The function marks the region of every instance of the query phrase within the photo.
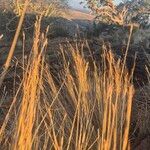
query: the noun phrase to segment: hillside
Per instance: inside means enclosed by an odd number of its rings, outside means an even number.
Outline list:
[[[84,20],[93,21],[94,17],[94,15],[93,15],[88,12],[86,12],[74,9],[69,9],[67,14],[68,18],[68,19],[77,20]]]

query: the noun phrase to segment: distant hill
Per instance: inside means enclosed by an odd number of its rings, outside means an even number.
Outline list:
[[[76,19],[85,20],[90,20],[90,21],[94,19],[94,15],[90,14],[88,11],[84,10],[73,9],[69,9],[67,15],[68,19],[74,19],[72,20]]]

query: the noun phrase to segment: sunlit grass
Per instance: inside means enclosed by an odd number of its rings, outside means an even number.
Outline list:
[[[23,76],[17,91],[14,96],[10,107],[2,123],[0,130],[0,141],[3,149],[28,150],[35,149],[43,149],[41,150],[52,149],[59,150],[64,149],[71,150],[69,149],[85,150],[94,149],[103,150],[118,149],[125,150],[130,148],[129,133],[132,99],[134,93],[134,89],[131,81],[132,77],[128,72],[125,65],[125,61],[121,61],[120,59],[116,59],[111,50],[103,46],[103,54],[100,58],[102,63],[98,64],[94,60],[91,62],[87,59],[82,49],[74,48],[71,45],[69,50],[60,49],[61,56],[56,60],[62,62],[62,66],[61,70],[57,69],[57,74],[54,74],[51,70],[51,64],[48,64],[45,58],[48,41],[45,34],[40,33],[41,17],[37,17],[31,53],[26,64],[23,60],[22,68]],[[2,85],[11,61],[17,39],[16,35],[6,62],[4,65],[4,74],[1,74],[0,82]]]
[[[26,65],[22,81],[20,87],[12,104],[9,113],[6,117],[1,129],[1,139],[2,143],[5,148],[22,149],[98,149],[102,150],[117,149],[121,149],[126,150],[130,145],[128,136],[129,136],[130,117],[131,113],[132,99],[134,92],[133,86],[130,82],[131,77],[129,75],[126,69],[122,69],[124,66],[120,59],[116,60],[110,50],[104,51],[103,54],[103,64],[100,69],[97,64],[93,61],[93,64],[89,63],[83,54],[77,49],[70,48],[69,52],[70,59],[68,60],[67,53],[60,49],[61,55],[62,53],[63,69],[56,75],[61,76],[61,80],[53,78],[54,74],[50,71],[49,66],[44,59],[47,40],[40,32],[40,18],[35,25],[35,33],[32,52]],[[5,133],[9,129],[6,129],[8,121],[12,116],[16,119],[10,121],[14,124],[12,132],[9,136],[9,140]],[[14,117],[13,108],[16,108],[16,114]]]

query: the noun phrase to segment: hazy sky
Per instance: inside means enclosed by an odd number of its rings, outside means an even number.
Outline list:
[[[69,5],[74,8],[79,9],[84,9],[83,6],[83,5],[78,4],[82,1],[85,1],[83,0],[69,0]],[[113,0],[117,3],[118,3],[122,0]]]

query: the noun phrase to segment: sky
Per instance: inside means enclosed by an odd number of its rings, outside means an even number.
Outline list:
[[[69,5],[74,8],[77,9],[79,9],[84,10],[85,8],[84,9],[83,5],[80,4],[81,1],[85,1],[83,0],[67,0],[69,1]],[[118,3],[122,0],[113,0],[117,3]]]

